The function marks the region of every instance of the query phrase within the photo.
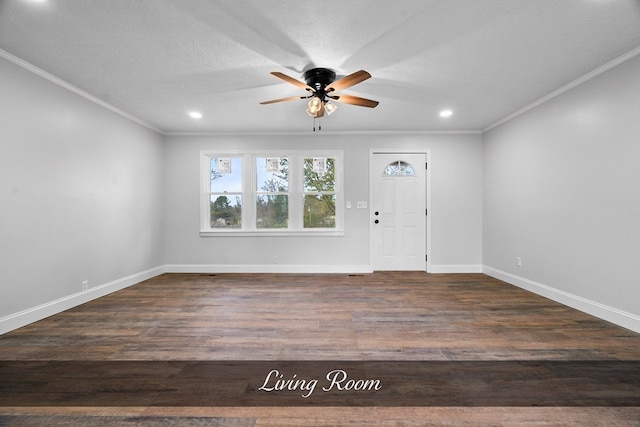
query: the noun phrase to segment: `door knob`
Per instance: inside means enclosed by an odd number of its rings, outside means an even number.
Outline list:
[[[380,221],[376,219],[374,222],[376,224],[380,223],[378,222]]]
[[[379,213],[377,210],[375,213],[374,211],[374,215],[377,215],[375,216],[379,215]]]

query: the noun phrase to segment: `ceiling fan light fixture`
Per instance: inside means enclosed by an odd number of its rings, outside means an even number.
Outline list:
[[[313,117],[317,117],[322,108],[322,101],[319,97],[315,96],[313,96],[310,100],[306,111],[309,116]]]
[[[325,104],[325,110],[328,115],[330,115],[338,108],[336,104],[329,101],[328,100]]]

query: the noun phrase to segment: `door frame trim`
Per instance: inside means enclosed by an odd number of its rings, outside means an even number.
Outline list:
[[[385,148],[369,149],[369,218],[370,230],[369,234],[370,246],[370,263],[372,271],[374,266],[373,227],[373,218],[371,212],[371,204],[373,200],[373,158],[375,154],[424,154],[426,163],[429,165],[426,169],[425,180],[425,186],[426,196],[425,205],[427,212],[425,216],[426,244],[426,253],[427,257],[424,270],[429,274],[431,271],[432,258],[431,243],[431,211],[431,174],[433,162],[430,149],[420,148],[405,148],[399,149]]]

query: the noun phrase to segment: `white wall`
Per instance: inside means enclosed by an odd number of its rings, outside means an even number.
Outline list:
[[[484,134],[484,233],[483,256],[487,272],[560,301],[640,331],[640,55]],[[516,256],[522,257],[522,267],[515,267]]]
[[[97,288],[107,285],[123,285],[144,277],[152,269],[162,266],[162,178],[162,139],[160,135],[61,87],[0,57],[0,115],[2,122],[0,129],[0,333],[99,295]],[[79,294],[82,280],[89,280],[90,291]]]
[[[300,271],[304,270],[341,271],[360,271],[370,269],[369,209],[345,209],[345,237],[199,237],[200,152],[204,150],[323,149],[344,149],[345,201],[369,201],[369,176],[368,171],[369,149],[430,149],[432,216],[432,266],[440,271],[480,270],[482,263],[482,147],[480,135],[413,134],[401,135],[357,135],[308,132],[300,135],[267,135],[171,136],[165,138],[165,160],[164,167],[166,182],[165,260],[170,271],[207,271],[232,270],[257,271]],[[278,267],[272,264],[273,254],[278,257]]]

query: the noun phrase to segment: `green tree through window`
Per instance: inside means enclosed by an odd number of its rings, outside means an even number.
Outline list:
[[[209,196],[210,214],[210,228],[241,228],[242,220],[242,165],[241,158],[236,157],[234,158],[211,158],[209,163],[210,167],[210,192]]]
[[[287,228],[289,224],[289,158],[274,158],[256,157],[257,183],[256,228]]]
[[[304,158],[304,199],[303,218],[304,228],[334,228],[336,225],[336,204],[335,181],[335,159],[331,158]]]

